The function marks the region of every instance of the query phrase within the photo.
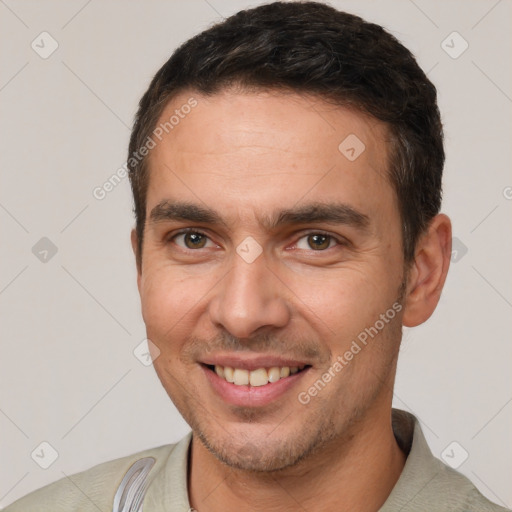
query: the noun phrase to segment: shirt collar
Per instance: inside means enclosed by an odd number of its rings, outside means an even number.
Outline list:
[[[433,456],[422,431],[420,424],[416,417],[405,411],[393,409],[392,414],[392,421],[393,431],[398,444],[407,456],[406,463],[398,480],[379,512],[395,512],[403,509],[415,499],[418,495],[439,474],[442,464]]]
[[[396,484],[379,512],[394,512],[401,509],[413,501],[416,497],[440,472],[440,462],[432,455],[418,421],[412,414],[398,409],[392,409],[392,425],[394,434],[398,444],[407,456],[404,468]],[[177,443],[167,458],[158,462],[152,473],[153,477],[144,501],[144,508],[158,512],[188,512],[190,508],[188,497],[188,472],[189,450],[192,438],[191,431]]]

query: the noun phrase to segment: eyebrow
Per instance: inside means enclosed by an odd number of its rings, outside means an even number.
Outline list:
[[[294,207],[277,211],[260,219],[260,224],[269,231],[284,225],[304,224],[320,222],[347,225],[364,230],[369,226],[370,220],[367,215],[344,203],[330,203],[314,202],[298,207]],[[219,213],[210,208],[192,203],[179,201],[162,200],[151,210],[149,218],[150,223],[156,223],[170,221],[187,221],[205,224],[228,226]]]

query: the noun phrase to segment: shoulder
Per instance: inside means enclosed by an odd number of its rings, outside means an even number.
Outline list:
[[[467,477],[443,463],[439,459],[435,459],[437,470],[431,481],[428,485],[425,494],[417,496],[417,502],[422,505],[427,505],[432,503],[432,497],[438,497],[443,503],[446,510],[480,512],[505,512],[510,510],[492,502],[482,495],[476,487]]]
[[[393,429],[397,442],[407,457],[403,471],[389,497],[379,512],[394,512],[398,510],[405,512],[418,512],[428,510],[459,512],[504,512],[508,510],[493,503],[483,496],[472,482],[465,476],[443,462],[432,454],[425,438],[418,420],[410,413],[393,409]]]
[[[6,512],[41,512],[45,511],[58,512],[79,510],[83,512],[96,512],[100,510],[111,510],[115,494],[127,472],[136,462],[147,457],[155,459],[153,471],[157,471],[164,465],[177,444],[171,444],[143,451],[121,458],[100,464],[80,473],[65,477],[55,482],[29,494],[3,509]]]

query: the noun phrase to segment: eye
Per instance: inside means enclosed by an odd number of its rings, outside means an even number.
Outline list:
[[[207,235],[201,232],[189,230],[185,230],[178,233],[171,237],[171,240],[175,242],[179,246],[186,249],[201,249],[207,247],[216,246],[208,237]],[[208,246],[208,242],[211,244]]]
[[[335,245],[339,245],[339,241],[331,235],[326,234],[318,232],[319,233],[311,233],[304,236],[300,238],[296,245],[297,248],[301,249],[319,251],[323,251],[330,248]]]

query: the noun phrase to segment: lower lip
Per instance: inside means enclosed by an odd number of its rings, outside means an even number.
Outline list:
[[[281,378],[279,381],[261,386],[236,385],[228,382],[204,365],[201,365],[203,372],[218,395],[226,402],[233,405],[247,407],[258,407],[266,405],[276,400],[283,395],[299,382],[308,371],[309,367],[295,374],[285,378]]]

